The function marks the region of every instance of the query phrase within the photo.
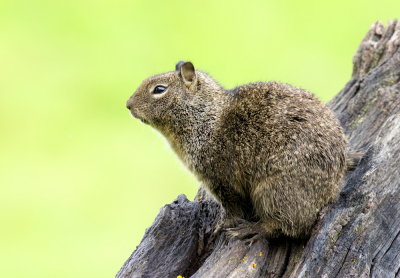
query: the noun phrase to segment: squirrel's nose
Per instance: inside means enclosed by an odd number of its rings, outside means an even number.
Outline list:
[[[126,108],[130,110],[132,106],[129,100],[128,100],[126,104]]]

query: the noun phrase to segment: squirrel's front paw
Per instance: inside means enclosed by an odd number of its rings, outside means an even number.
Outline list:
[[[257,224],[243,220],[243,221],[234,227],[226,229],[226,234],[228,238],[235,238],[239,239],[243,241],[250,246],[256,241],[261,238],[265,236],[265,234],[257,225]]]
[[[222,231],[227,230],[234,227],[238,226],[242,221],[246,221],[242,219],[237,217],[230,217],[228,218],[224,218],[220,220],[217,224],[215,229],[212,235],[215,236],[216,236],[222,232]]]

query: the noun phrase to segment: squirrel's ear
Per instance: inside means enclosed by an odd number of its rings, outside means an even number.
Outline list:
[[[182,66],[185,62],[184,61],[180,61],[176,64],[175,69],[177,72],[180,72],[180,70]]]
[[[189,87],[196,78],[195,69],[192,63],[190,62],[184,62],[180,61],[176,66],[176,70],[179,71],[182,78],[186,86]]]

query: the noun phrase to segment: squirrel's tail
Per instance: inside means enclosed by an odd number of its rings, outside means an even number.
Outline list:
[[[353,170],[358,166],[359,162],[360,161],[363,154],[363,153],[359,151],[355,151],[351,150],[347,153],[346,158],[346,167],[348,171],[352,171]]]

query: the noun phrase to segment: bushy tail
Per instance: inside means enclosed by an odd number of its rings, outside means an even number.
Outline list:
[[[355,151],[351,150],[347,153],[346,158],[346,166],[348,171],[354,170],[358,165],[361,158],[363,154],[363,153],[359,151]]]

